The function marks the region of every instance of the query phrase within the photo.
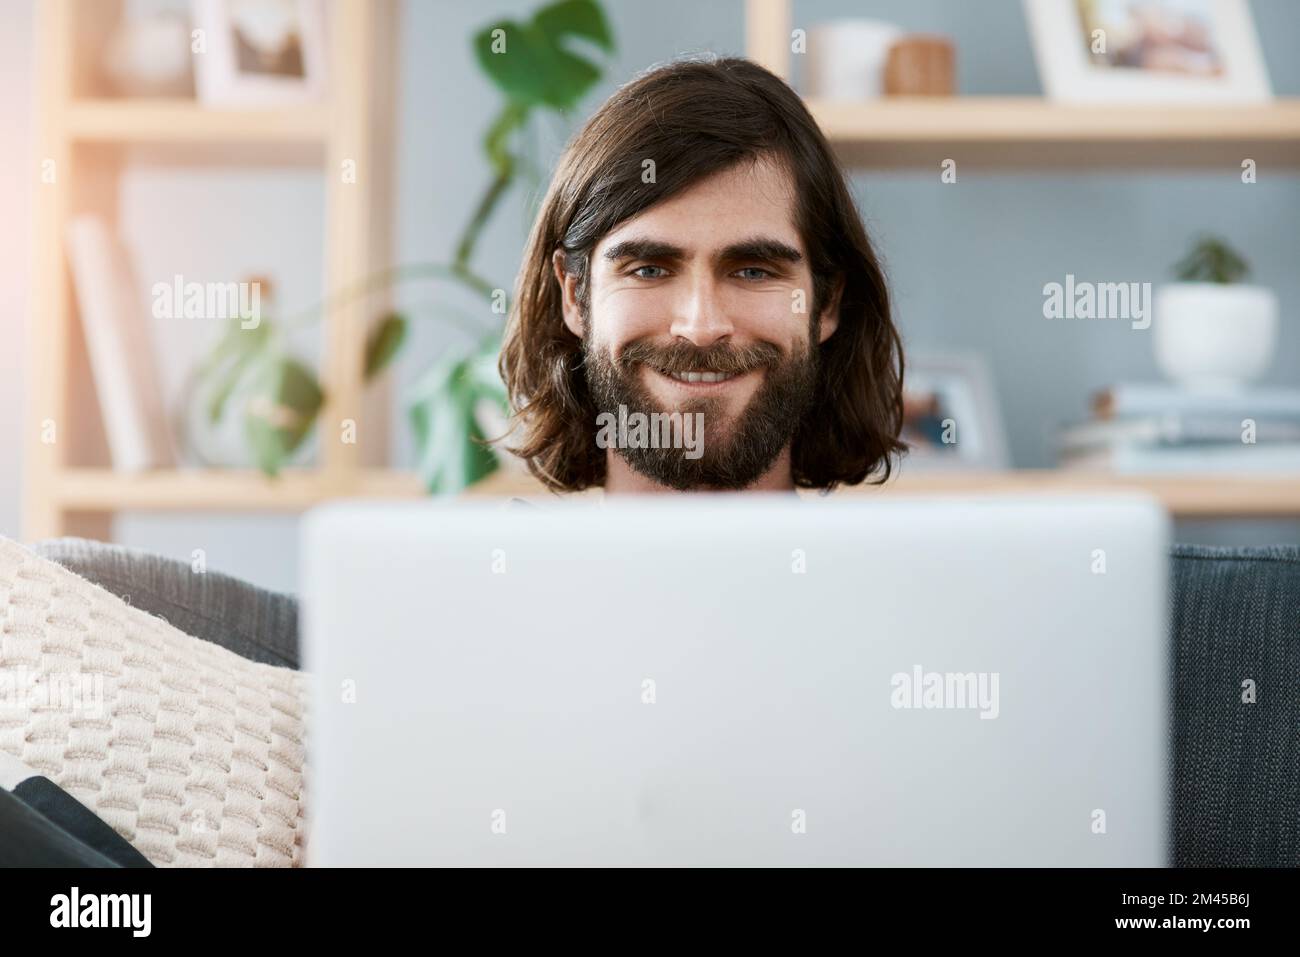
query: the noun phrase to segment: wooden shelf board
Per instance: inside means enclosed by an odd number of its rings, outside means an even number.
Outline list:
[[[974,166],[1133,166],[1190,167],[1229,164],[1238,169],[1243,158],[1254,158],[1257,163],[1300,167],[1300,98],[1285,98],[1258,105],[1199,106],[1124,106],[1055,103],[1039,97],[956,97],[888,97],[861,103],[814,100],[807,101],[820,126],[846,162],[863,167],[934,166],[949,157]]]
[[[67,112],[68,134],[73,140],[124,144],[173,144],[248,145],[303,144],[323,148],[330,131],[328,108],[323,104],[308,104],[297,107],[262,110],[221,110],[204,108],[192,100],[143,99],[74,100]]]
[[[844,494],[856,496],[951,494],[986,495],[1115,494],[1142,492],[1157,498],[1175,517],[1300,517],[1300,475],[1239,476],[1195,475],[1157,475],[1123,476],[1104,473],[1045,469],[982,473],[912,473],[900,476],[884,488],[864,486],[844,490]]]
[[[255,471],[164,471],[137,473],[120,473],[104,469],[71,469],[58,474],[53,494],[61,507],[71,511],[234,511],[301,510],[332,499],[350,497],[414,497],[423,493],[419,482],[413,474],[378,470],[361,472],[355,480],[337,477],[324,471],[286,471],[273,480]]]
[[[897,472],[886,486],[863,485],[838,489],[835,496],[862,498],[927,495],[1020,496],[1067,494],[1130,494],[1136,491],[1154,496],[1177,518],[1300,517],[1300,476],[1116,476],[1110,474],[1041,469],[994,472]],[[534,496],[551,494],[529,476],[497,473],[470,490],[471,495]],[[820,493],[801,490],[801,494],[811,497]]]
[[[352,481],[323,472],[291,471],[274,480],[251,471],[118,473],[107,470],[75,469],[61,472],[52,491],[59,507],[68,511],[229,511],[300,510],[337,498],[414,498],[424,494],[418,479],[411,473],[381,470],[364,470]],[[886,487],[861,486],[839,490],[836,495],[867,498],[900,495],[980,495],[1119,494],[1137,491],[1155,496],[1177,517],[1300,517],[1300,476],[1125,476],[1052,470],[1020,470],[995,473],[913,472],[895,477]],[[498,473],[466,492],[471,496],[549,496],[535,479],[515,473]]]

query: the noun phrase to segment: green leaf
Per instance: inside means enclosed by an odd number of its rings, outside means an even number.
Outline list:
[[[226,333],[197,372],[199,382],[214,381],[209,397],[207,411],[209,422],[215,424],[223,417],[226,403],[240,381],[255,361],[264,357],[273,339],[270,322],[265,320],[252,329],[244,329],[237,320],[229,325]]]
[[[246,408],[245,423],[246,436],[260,468],[267,474],[274,476],[307,436],[324,402],[324,396],[312,371],[294,359],[280,358],[266,366],[252,391]]]
[[[1239,282],[1247,276],[1250,270],[1247,262],[1223,240],[1213,236],[1202,236],[1193,246],[1189,253],[1174,266],[1174,273],[1179,280],[1186,282],[1210,282],[1224,284]]]
[[[614,51],[614,38],[600,4],[592,0],[561,0],[539,10],[533,17],[533,22],[559,47],[566,36],[579,36],[591,41],[609,54]]]
[[[395,311],[384,316],[371,331],[366,345],[364,375],[366,381],[370,381],[389,364],[400,350],[407,333],[408,325],[406,317]]]
[[[495,453],[486,443],[475,416],[476,407],[483,400],[495,402],[504,410],[507,406],[506,391],[495,365],[501,343],[494,336],[472,355],[449,356],[437,363],[415,387],[409,412],[417,450],[417,469],[427,489],[433,493],[456,493],[496,471],[498,464]]]
[[[481,68],[511,100],[522,106],[543,104],[562,110],[572,108],[599,80],[602,71],[587,59],[567,49],[565,44],[573,38],[582,38],[611,53],[614,47],[612,34],[599,4],[592,0],[563,0],[540,9],[528,23],[504,19],[490,25],[474,36],[473,46]],[[498,46],[503,38],[504,51]],[[495,31],[502,31],[503,35],[494,36]]]

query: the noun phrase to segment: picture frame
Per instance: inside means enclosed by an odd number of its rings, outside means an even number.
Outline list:
[[[1268,102],[1273,95],[1248,0],[1023,0],[1044,95],[1056,101],[1091,103],[1180,103],[1187,104]]]
[[[908,357],[904,380],[904,425],[901,438],[910,446],[902,468],[913,471],[1001,471],[1010,467],[1005,430],[991,372],[983,358],[972,354],[921,354]]]
[[[218,108],[265,108],[305,104],[325,98],[327,53],[324,5],[321,0],[192,0],[192,13],[195,30],[201,32],[203,48],[194,47],[195,82],[198,99],[204,106]]]

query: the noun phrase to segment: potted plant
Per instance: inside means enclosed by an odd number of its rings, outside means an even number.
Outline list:
[[[1220,391],[1239,389],[1265,371],[1271,361],[1276,334],[1278,303],[1273,290],[1241,282],[1250,274],[1247,262],[1221,238],[1206,236],[1197,240],[1188,254],[1173,267],[1178,282],[1161,286],[1156,293],[1154,307],[1154,341],[1157,364],[1167,377],[1191,389]]]
[[[422,375],[407,398],[409,420],[415,442],[417,471],[430,493],[456,492],[500,468],[502,458],[485,440],[502,434],[508,414],[507,394],[496,367],[506,313],[496,301],[512,284],[491,282],[477,273],[472,262],[479,239],[503,199],[530,166],[519,145],[531,119],[547,110],[565,116],[603,77],[603,67],[587,55],[593,49],[612,54],[615,40],[599,0],[557,0],[540,8],[527,21],[499,20],[479,30],[470,41],[481,70],[503,96],[503,104],[486,131],[482,144],[490,179],[458,239],[450,262],[411,263],[385,270],[295,316],[264,318],[253,335],[234,324],[190,379],[185,431],[187,446],[195,450],[196,432],[232,424],[241,430],[246,450],[266,474],[275,475],[300,452],[324,404],[324,393],[312,369],[293,356],[290,341],[295,330],[315,322],[330,309],[408,281],[452,284],[480,298],[493,325],[467,329],[478,340],[473,347],[445,354]],[[390,313],[374,324],[367,339],[364,366],[366,382],[378,376],[402,348],[408,325],[407,313]],[[433,315],[440,321],[458,321],[455,310],[439,309]]]

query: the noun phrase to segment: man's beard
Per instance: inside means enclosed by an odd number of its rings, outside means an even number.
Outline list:
[[[683,448],[618,447],[614,449],[633,470],[656,483],[680,491],[700,489],[737,490],[749,487],[767,472],[793,438],[799,424],[813,404],[818,368],[816,324],[811,322],[807,346],[788,357],[774,344],[762,342],[740,347],[724,342],[702,348],[677,339],[671,345],[659,345],[643,338],[630,343],[614,361],[606,351],[595,347],[591,337],[592,324],[589,313],[584,324],[583,351],[587,383],[598,414],[610,413],[617,419],[621,405],[629,413],[660,413],[703,414],[704,430],[702,455],[688,459]],[[716,395],[687,400],[672,408],[661,408],[639,377],[643,365],[663,373],[709,371],[738,375],[756,369],[764,370],[763,380],[749,401],[732,422],[724,420],[724,398]]]

